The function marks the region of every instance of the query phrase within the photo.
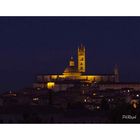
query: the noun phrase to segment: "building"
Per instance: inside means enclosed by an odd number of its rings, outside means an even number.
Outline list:
[[[73,57],[70,58],[69,65],[67,66],[62,74],[58,74],[46,75],[48,74],[42,75],[38,75],[36,79],[36,83],[33,84],[33,87],[36,88],[51,88],[55,89],[56,86],[58,90],[60,85],[59,83],[63,81],[63,85],[65,85],[65,87],[69,87],[73,85],[71,82],[70,85],[66,84],[65,83],[65,82],[70,80],[71,81],[79,81],[83,83],[101,83],[99,82],[106,83],[114,83],[119,82],[119,74],[117,66],[115,66],[114,73],[110,74],[101,74],[97,75],[93,74],[86,74],[86,50],[84,45],[82,43],[79,48],[78,46],[78,53],[77,60],[78,64],[76,65],[74,60]],[[64,88],[62,89],[66,89],[68,88]]]
[[[124,82],[121,82],[117,83],[102,83],[98,84],[99,89],[102,90],[110,89],[115,90],[127,90],[132,89],[133,90],[140,91],[140,83],[132,82],[126,82],[128,83]]]

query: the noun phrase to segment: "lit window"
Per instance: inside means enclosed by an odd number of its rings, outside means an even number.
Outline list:
[[[49,89],[53,89],[55,85],[55,83],[53,82],[48,82],[47,85],[48,90]]]
[[[40,88],[37,88],[37,90],[40,90]]]
[[[136,97],[139,97],[139,94],[137,94]]]
[[[133,105],[133,108],[137,108],[137,104],[135,102]]]
[[[36,97],[37,98],[33,98],[33,101],[38,101],[40,99]]]
[[[100,109],[100,106],[97,106],[97,109]]]

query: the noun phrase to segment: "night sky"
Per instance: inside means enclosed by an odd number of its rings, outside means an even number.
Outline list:
[[[0,91],[3,92],[9,90],[23,88],[27,86],[31,86],[37,74],[49,74],[62,73],[64,69],[67,65],[71,55],[76,59],[77,51],[77,47],[82,43],[86,46],[87,60],[87,73],[103,74],[112,73],[114,65],[118,64],[120,70],[121,80],[122,81],[140,82],[140,17],[0,17]]]

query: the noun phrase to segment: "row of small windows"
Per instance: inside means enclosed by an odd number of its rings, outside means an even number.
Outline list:
[[[85,54],[82,52],[78,54],[81,56]]]

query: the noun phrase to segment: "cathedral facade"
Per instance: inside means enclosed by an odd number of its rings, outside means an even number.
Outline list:
[[[49,85],[53,87],[55,83],[67,81],[78,81],[88,83],[95,83],[93,82],[100,83],[115,83],[119,82],[119,73],[117,67],[114,68],[114,73],[110,74],[104,74],[106,75],[100,74],[101,75],[90,74],[86,74],[86,50],[84,45],[83,47],[82,43],[79,48],[78,46],[77,59],[78,64],[76,65],[74,60],[73,57],[70,58],[68,66],[67,66],[62,74],[46,75],[39,75],[38,74],[36,83],[34,83],[34,86],[35,88],[40,87],[42,88],[49,87]]]

